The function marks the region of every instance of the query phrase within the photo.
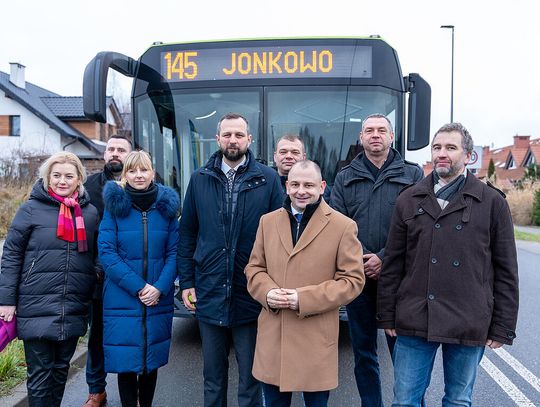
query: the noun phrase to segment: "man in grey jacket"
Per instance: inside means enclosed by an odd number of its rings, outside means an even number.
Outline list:
[[[423,177],[423,173],[418,165],[403,160],[399,152],[391,147],[394,137],[391,123],[387,117],[381,114],[373,114],[364,119],[360,138],[364,151],[354,158],[352,162],[338,173],[331,196],[330,205],[335,209],[356,221],[358,228],[358,237],[362,245],[366,283],[364,290],[347,308],[350,332],[355,359],[355,376],[363,407],[383,407],[377,348],[376,301],[377,285],[392,215],[397,196],[404,187],[415,183]],[[395,340],[387,338],[391,353]]]

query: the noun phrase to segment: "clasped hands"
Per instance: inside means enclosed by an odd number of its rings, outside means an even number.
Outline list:
[[[292,310],[298,310],[298,293],[296,289],[275,288],[270,290],[267,294],[267,303],[270,308],[275,309],[283,309],[288,308]]]
[[[151,285],[147,283],[143,288],[143,289],[139,291],[138,295],[141,302],[146,306],[154,306],[158,304],[161,293],[158,289]]]

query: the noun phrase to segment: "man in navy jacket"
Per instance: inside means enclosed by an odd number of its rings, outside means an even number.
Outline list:
[[[264,214],[281,207],[283,197],[278,175],[274,170],[257,162],[248,148],[252,140],[247,120],[239,114],[229,113],[219,120],[216,138],[219,150],[211,156],[207,164],[193,173],[186,193],[180,225],[180,240],[178,256],[178,268],[183,301],[188,309],[195,310],[201,332],[204,367],[204,406],[225,406],[227,402],[228,358],[230,342],[234,347],[239,371],[238,406],[262,406],[260,385],[251,374],[260,305],[249,296],[244,270],[251,252],[260,218]]]

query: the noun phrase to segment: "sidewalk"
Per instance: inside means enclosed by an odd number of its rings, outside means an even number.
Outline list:
[[[514,225],[515,229],[516,229],[522,232],[534,234],[540,234],[540,226],[522,226]]]

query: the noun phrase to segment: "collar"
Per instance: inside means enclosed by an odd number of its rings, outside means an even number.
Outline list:
[[[297,214],[303,214],[303,212],[301,212],[295,209],[294,206],[293,207],[291,203],[291,211],[294,217]]]
[[[230,169],[234,169],[236,173],[238,170],[246,161],[247,159],[245,154],[244,156],[240,163],[233,168],[228,165],[223,159],[223,157],[222,156],[221,165],[221,169],[225,175],[226,174],[227,174]]]
[[[464,188],[460,191],[464,195],[470,195],[478,201],[482,201],[484,183],[471,174],[464,174],[466,178]],[[418,183],[411,186],[413,188],[412,192],[412,196],[417,196],[434,195],[434,189],[433,176],[429,175],[419,181]],[[467,170],[464,172],[468,173],[470,171]]]
[[[438,176],[437,177],[438,181],[436,185],[435,184],[435,188],[439,189],[443,187],[449,183]],[[465,178],[467,178],[467,174],[468,172],[466,168],[467,167],[465,167],[462,173],[457,176],[464,175]]]
[[[380,170],[380,174],[387,173],[390,171],[397,169],[402,171],[405,163],[398,151],[393,148],[391,148],[389,155]],[[361,152],[352,160],[349,166],[357,171],[363,175],[370,173],[366,166],[364,162],[364,157],[365,153]]]

